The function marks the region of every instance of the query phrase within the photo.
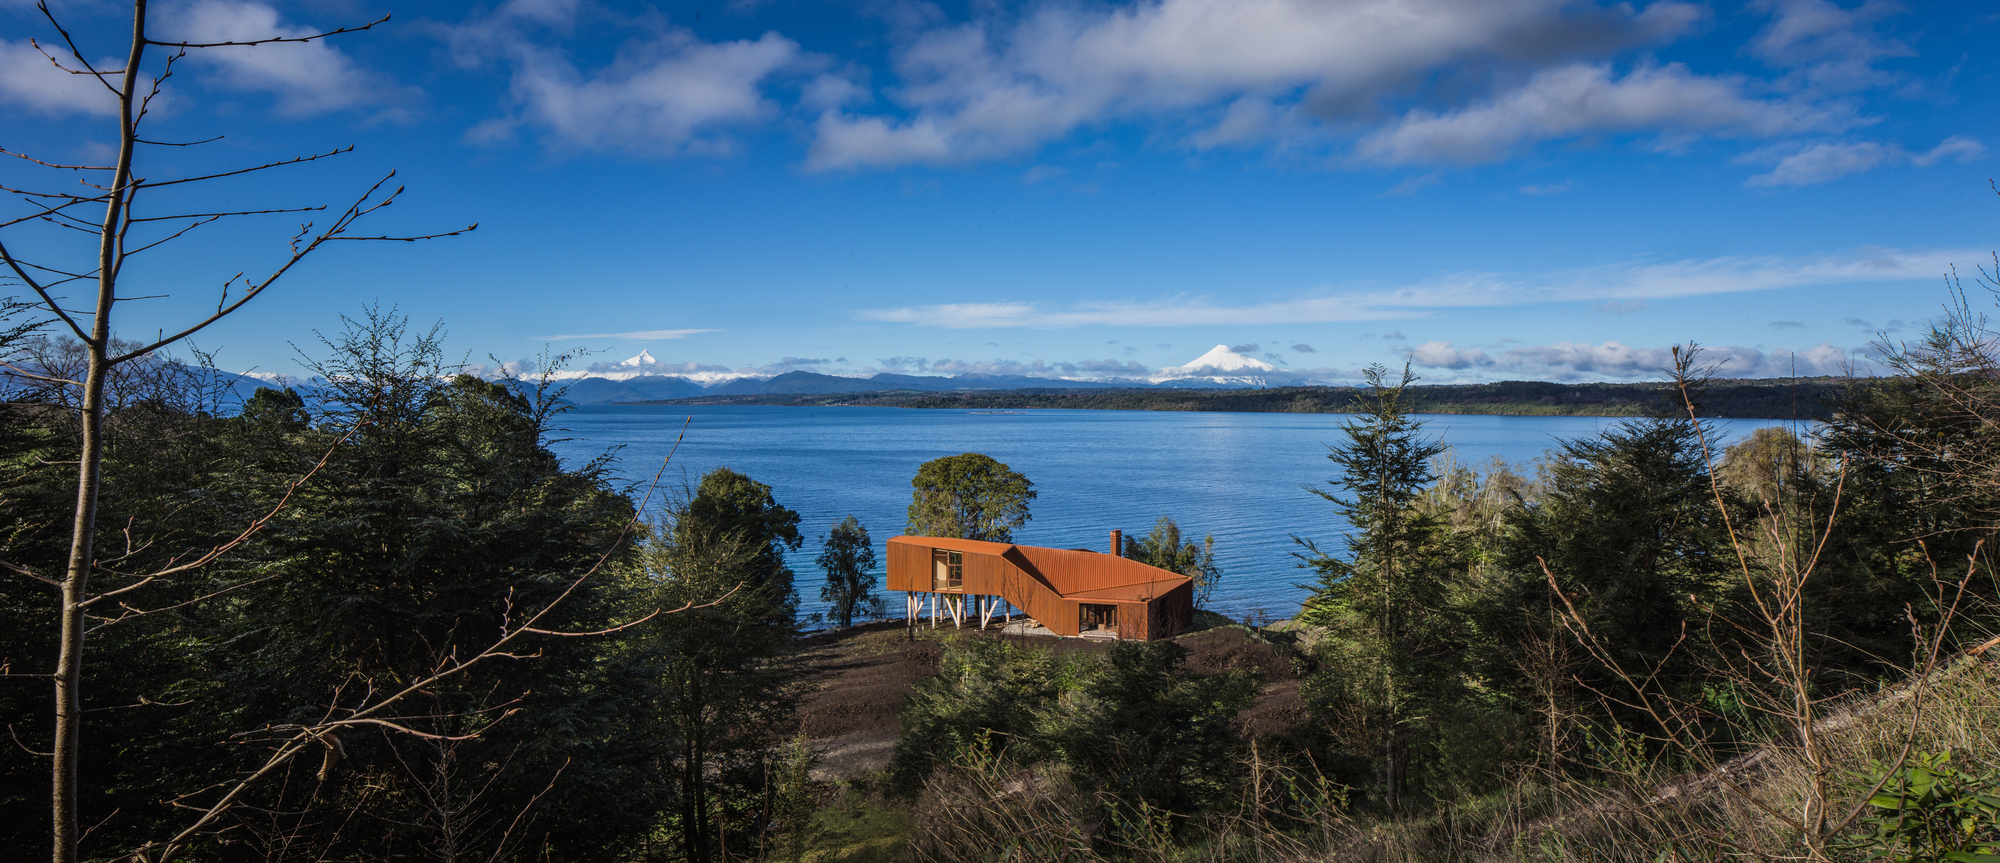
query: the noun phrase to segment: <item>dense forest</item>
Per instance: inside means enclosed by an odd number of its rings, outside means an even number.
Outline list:
[[[200,369],[153,357],[123,365],[107,388],[98,603],[88,608],[81,768],[82,859],[722,860],[727,859],[1656,859],[1661,847],[1840,857],[1840,848],[1970,848],[1999,838],[1991,809],[1995,669],[1950,661],[1995,623],[1991,541],[2000,513],[1993,341],[1969,313],[1893,358],[1902,374],[1848,385],[1813,441],[1773,427],[1720,451],[1703,419],[1704,381],[1681,380],[1682,407],[1627,420],[1550,453],[1534,476],[1454,462],[1414,416],[1408,381],[1377,367],[1321,477],[1296,477],[1327,498],[1326,523],[1300,527],[1299,561],[1315,595],[1286,627],[1245,626],[1202,613],[1200,628],[1237,629],[1281,664],[1191,662],[1183,639],[1118,643],[1100,655],[1054,651],[1030,641],[953,636],[902,707],[895,756],[886,772],[815,781],[815,748],[799,724],[798,518],[760,480],[720,468],[689,489],[619,484],[610,458],[566,468],[548,450],[560,387],[461,375],[440,355],[439,335],[374,308],[325,339],[315,388],[264,390],[234,406]],[[8,579],[0,584],[8,682],[0,701],[13,746],[0,760],[0,830],[13,848],[45,842],[51,715],[42,685],[59,652],[44,573],[60,566],[71,532],[79,410],[60,379],[82,354],[71,340],[22,336],[12,386],[1,414]],[[1894,832],[1930,810],[1844,811],[1917,772],[1950,778],[1958,826],[1936,836]],[[867,532],[858,522],[825,539],[817,562],[850,617],[873,600]],[[1133,540],[1129,554],[1213,582],[1212,549],[1172,534]],[[1296,679],[1302,720],[1262,730],[1243,720],[1272,673]],[[1657,790],[1745,757],[1764,758],[1759,772],[1663,803]],[[844,847],[828,822],[888,812],[888,845]],[[1032,484],[995,463],[1011,495],[969,509],[1027,519]],[[1914,713],[1857,709],[1915,676],[1925,682]]]
[[[762,394],[716,395],[637,403],[682,405],[725,404],[806,406],[841,405],[980,410],[1055,409],[1332,413],[1350,412],[1362,390],[1354,387],[1295,386],[1258,389],[1027,389],[946,393],[906,391],[832,394]],[[1562,383],[1538,381],[1505,381],[1479,384],[1413,385],[1404,390],[1405,409],[1418,414],[1477,414],[1638,417],[1654,413],[1676,396],[1669,383]],[[1817,377],[1791,380],[1711,380],[1700,408],[1703,417],[1729,418],[1825,419],[1849,384],[1844,379]]]

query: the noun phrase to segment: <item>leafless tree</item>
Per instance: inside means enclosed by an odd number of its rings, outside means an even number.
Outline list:
[[[121,368],[144,362],[233,314],[274,286],[305,258],[331,243],[346,241],[412,241],[459,234],[474,228],[411,236],[357,234],[356,223],[393,203],[403,189],[388,189],[393,171],[340,210],[318,205],[206,212],[186,211],[176,202],[201,185],[326,159],[352,151],[352,146],[189,177],[153,178],[141,154],[214,142],[150,140],[141,131],[178,62],[191,51],[304,42],[370,29],[389,19],[307,35],[207,43],[156,39],[149,31],[148,2],[135,0],[123,63],[117,68],[100,67],[44,3],[37,6],[58,38],[46,45],[34,42],[58,71],[95,81],[115,103],[116,157],[108,164],[72,164],[0,148],[0,154],[23,160],[49,175],[77,177],[77,185],[0,185],[23,209],[0,219],[0,260],[27,300],[79,342],[81,356],[60,368],[24,368],[47,384],[65,389],[76,414],[80,439],[76,498],[69,551],[59,572],[19,562],[5,564],[12,573],[41,582],[60,593],[58,657],[52,673],[9,675],[53,682],[55,731],[52,760],[53,861],[67,863],[77,860],[79,767],[86,616],[92,609],[125,604],[134,592],[208,563],[256,533],[270,518],[255,519],[242,534],[206,552],[149,573],[113,573],[100,566],[95,550],[106,415]],[[117,306],[148,293],[121,284],[121,275],[132,258],[225,219],[292,213],[322,213],[297,228],[277,264],[252,277],[240,272],[222,281],[214,311],[141,343],[114,337]],[[94,254],[77,263],[40,257],[39,251],[56,244],[7,242],[27,230],[77,231],[89,237]],[[66,293],[74,288],[95,288],[81,304]],[[106,590],[91,583],[100,572],[114,585]],[[307,733],[300,745],[315,745],[322,736]],[[170,856],[179,845],[170,842],[159,856]],[[353,716],[344,721],[362,723],[375,720]]]

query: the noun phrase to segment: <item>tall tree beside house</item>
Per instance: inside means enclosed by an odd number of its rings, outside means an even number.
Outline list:
[[[983,453],[966,453],[925,462],[912,480],[913,496],[908,512],[908,534],[916,536],[933,536],[1010,543],[1013,531],[1030,520],[1029,504],[1036,496],[1031,480]]]
[[[856,613],[874,610],[879,606],[879,599],[873,592],[879,581],[873,571],[877,561],[868,532],[855,516],[849,515],[833,529],[824,540],[816,564],[826,573],[826,584],[821,588],[820,598],[831,605],[829,616],[840,628],[851,626]]]

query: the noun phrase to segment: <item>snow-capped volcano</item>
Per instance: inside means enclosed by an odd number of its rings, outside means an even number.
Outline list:
[[[1163,373],[1177,370],[1191,374],[1199,372],[1212,373],[1251,372],[1277,372],[1281,369],[1259,359],[1235,352],[1225,345],[1218,345],[1204,355],[1182,366],[1162,369]]]
[[[650,354],[648,350],[642,349],[639,354],[620,362],[619,365],[640,368],[652,365],[657,365],[659,361]]]
[[[1262,387],[1269,385],[1268,375],[1283,374],[1283,370],[1269,363],[1231,350],[1227,345],[1220,345],[1185,365],[1161,368],[1151,379],[1155,383],[1180,380],[1200,379],[1219,384]]]

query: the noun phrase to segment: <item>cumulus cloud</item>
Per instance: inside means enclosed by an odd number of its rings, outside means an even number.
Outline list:
[[[807,164],[816,171],[995,158],[1028,151],[1089,125],[1126,118],[1176,118],[1199,127],[1186,137],[1192,146],[1216,146],[1270,137],[1305,121],[1368,117],[1387,94],[1418,86],[1440,69],[1532,64],[1541,58],[1581,50],[1604,52],[1674,37],[1687,31],[1703,14],[1697,5],[1663,0],[1638,11],[1626,4],[1604,7],[1567,0],[1362,0],[1338,4],[1301,0],[1144,0],[1112,8],[1061,3],[1042,5],[1016,19],[994,17],[946,26],[924,25],[895,54],[899,84],[889,93],[907,112],[899,117],[829,112],[821,116]]]
[[[1299,353],[1315,353],[1316,349],[1312,345],[1305,343],[1299,343],[1292,346],[1292,350]]]
[[[1973,250],[1915,251],[1864,249],[1851,254],[1813,257],[1732,257],[1618,265],[1559,272],[1529,279],[1485,273],[1460,274],[1401,286],[1373,286],[1237,304],[1179,294],[1147,300],[1093,300],[1061,305],[1025,302],[960,303],[856,311],[857,319],[957,329],[1000,328],[1063,328],[1092,325],[1154,327],[1287,324],[1402,319],[1451,308],[1495,307],[1566,301],[1595,301],[1599,310],[1618,314],[1643,308],[1643,300],[1768,290],[1811,285],[1901,282],[1935,278],[1956,262],[1984,255]]]
[[[464,66],[480,66],[498,59],[511,67],[512,114],[477,124],[467,135],[475,143],[501,143],[525,128],[540,132],[550,144],[585,150],[620,151],[644,155],[723,154],[734,148],[726,132],[775,115],[778,106],[763,93],[772,76],[801,66],[806,58],[796,42],[773,31],[754,39],[706,42],[690,31],[652,20],[624,29],[639,30],[602,68],[583,68],[558,46],[560,36],[574,29],[584,8],[580,4],[537,0],[511,0],[491,14],[465,23],[452,32],[453,52]],[[807,86],[807,98],[835,105],[859,98],[858,90],[822,77]]]
[[[1819,184],[1886,166],[1901,164],[1928,167],[1949,158],[1968,162],[1983,155],[1986,147],[1967,136],[1952,136],[1927,152],[1911,154],[1898,145],[1872,142],[1827,142],[1815,144],[1788,153],[1767,149],[1748,153],[1738,161],[1774,163],[1772,171],[1746,179],[1745,185],[1753,187],[1795,187]]]
[[[1757,0],[1751,8],[1772,14],[1772,20],[1749,45],[1749,52],[1776,67],[1792,70],[1801,85],[1825,89],[1850,90],[1889,82],[1894,77],[1873,67],[1875,60],[1912,55],[1916,53],[1905,44],[1874,32],[1873,24],[1905,11],[1901,5],[1880,0],[1867,0],[1852,8],[1844,8],[1826,0]]]
[[[1842,129],[1856,122],[1850,111],[1787,100],[1749,96],[1745,79],[1696,75],[1679,63],[1640,67],[1620,76],[1607,64],[1579,63],[1539,72],[1524,84],[1480,104],[1449,111],[1414,110],[1387,127],[1363,137],[1356,148],[1359,159],[1383,164],[1478,163],[1499,159],[1527,144],[1594,133],[1623,132],[1701,133],[1763,137]]]
[[[1260,350],[1261,346],[1257,343],[1247,343],[1232,346],[1228,349],[1233,352],[1241,354],[1253,354]]]
[[[362,68],[326,39],[311,42],[213,48],[190,51],[188,60],[210,71],[206,81],[237,90],[273,94],[280,114],[308,117],[345,109],[395,104],[416,98],[418,90],[393,84],[385,75]],[[312,26],[288,25],[271,5],[253,0],[200,0],[171,8],[161,19],[163,38],[192,42],[249,41],[277,36],[298,38],[325,31]]]
[[[51,64],[51,60],[26,39],[16,41],[0,39],[0,104],[12,105],[48,115],[75,114],[115,116],[118,108],[116,99],[103,85],[89,77],[69,74]],[[122,62],[111,58],[99,64],[97,68],[118,68]]]
[[[1594,378],[1630,379],[1665,376],[1674,363],[1672,348],[1639,348],[1610,340],[1598,345],[1575,343],[1514,346],[1490,355],[1485,349],[1457,347],[1450,342],[1432,341],[1413,349],[1408,356],[1414,365],[1426,368],[1478,371],[1540,379],[1571,380]],[[1702,347],[1701,364],[1715,367],[1716,374],[1723,377],[1754,378],[1782,377],[1794,374],[1810,376],[1843,374],[1859,357],[1853,352],[1825,343],[1800,351],[1767,351],[1745,347]]]
[[[1771,321],[1766,326],[1772,328],[1804,328],[1804,323],[1797,321]]]

